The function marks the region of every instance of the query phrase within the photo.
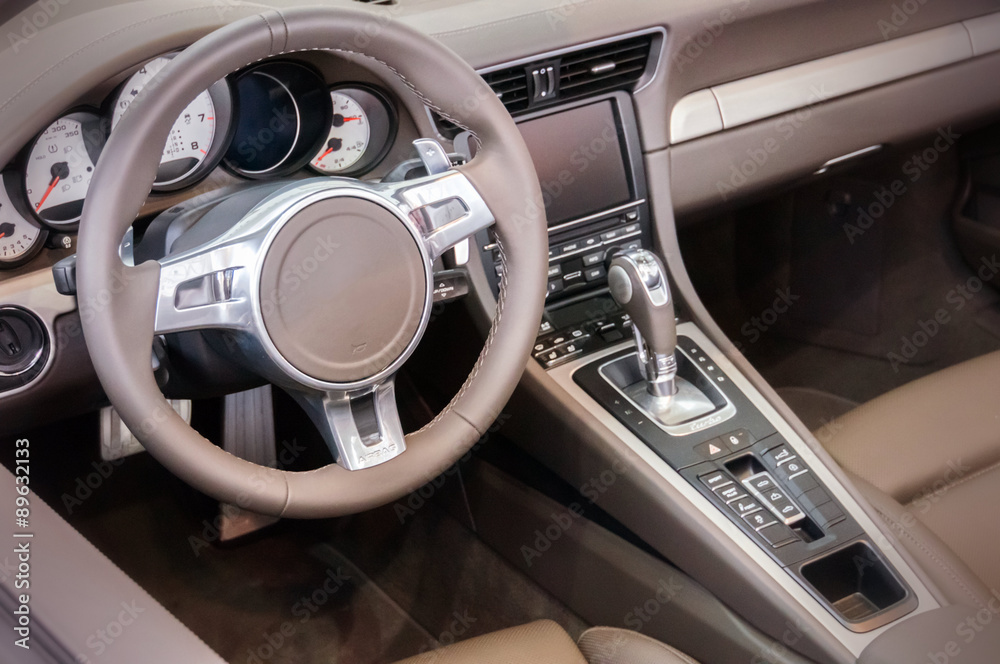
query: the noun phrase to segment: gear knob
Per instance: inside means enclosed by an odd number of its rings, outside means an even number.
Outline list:
[[[648,392],[656,396],[671,396],[675,393],[676,359],[674,354],[676,346],[676,326],[673,301],[663,264],[655,254],[642,248],[620,252],[612,257],[608,270],[608,281],[611,295],[632,320],[638,349],[639,359],[646,376]]]

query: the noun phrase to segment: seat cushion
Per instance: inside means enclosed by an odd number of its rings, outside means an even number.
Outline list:
[[[505,664],[588,664],[567,632],[551,620],[541,620],[524,625],[494,632],[411,657],[396,664]]]
[[[1000,351],[955,366],[910,383],[861,406],[819,431],[816,436],[844,469],[861,478],[859,486],[900,539],[901,544],[922,561],[924,568],[952,601],[981,606],[986,588],[1000,588],[1000,521],[995,507],[1000,501]]]
[[[657,640],[631,630],[608,627],[593,627],[582,634],[578,642],[578,646],[589,664],[698,664],[695,660]]]
[[[629,630],[605,627],[590,628],[581,636],[578,647],[560,626],[549,620],[543,620],[487,634],[440,649],[423,653],[395,664],[499,664],[699,664],[692,659],[656,640]]]
[[[904,505],[951,486],[982,470],[1000,464],[1000,352],[995,352],[938,372],[903,386],[856,408],[825,428],[817,437],[840,464]]]

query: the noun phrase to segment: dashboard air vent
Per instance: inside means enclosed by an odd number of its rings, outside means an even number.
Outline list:
[[[660,33],[647,33],[592,46],[558,52],[549,57],[501,68],[487,70],[481,74],[510,112],[514,114],[559,102],[621,89],[631,90],[652,71],[651,54],[661,37]]]
[[[497,95],[512,114],[526,109],[529,105],[528,77],[524,67],[513,67],[482,74],[484,79]]]
[[[622,88],[630,88],[640,80],[646,71],[652,43],[652,35],[645,35],[614,42],[569,53],[562,56],[559,77],[558,93],[560,98],[566,100]]]

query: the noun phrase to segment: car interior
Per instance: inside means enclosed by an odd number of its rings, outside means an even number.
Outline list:
[[[994,664],[1000,660],[1000,80],[1000,2],[991,0],[7,0],[0,12],[0,516],[0,661],[21,663],[850,664]]]

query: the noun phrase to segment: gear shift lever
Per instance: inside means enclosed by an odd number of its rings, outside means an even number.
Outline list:
[[[672,397],[677,391],[676,381],[677,365],[675,353],[677,335],[673,301],[663,265],[656,255],[644,249],[633,249],[615,254],[611,259],[608,271],[608,281],[611,294],[614,299],[631,318],[638,351],[638,358],[646,379],[646,390],[655,397]]]

